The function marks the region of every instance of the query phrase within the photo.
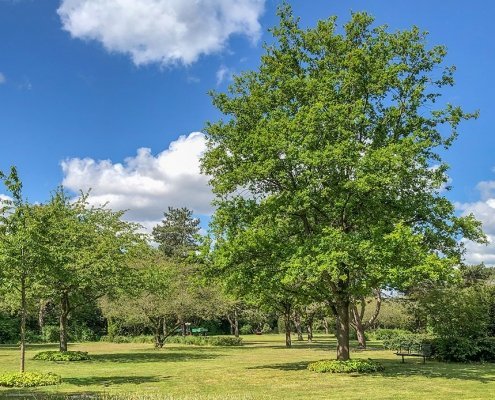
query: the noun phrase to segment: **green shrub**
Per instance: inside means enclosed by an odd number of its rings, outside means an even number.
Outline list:
[[[244,343],[242,343],[242,338],[229,336],[218,336],[220,337],[215,337],[207,338],[208,340],[208,344],[209,344],[213,346],[240,346]]]
[[[53,361],[78,361],[89,360],[90,358],[87,352],[75,351],[67,351],[63,352],[57,351],[44,351],[37,354],[32,358],[36,360]]]
[[[56,385],[61,383],[61,377],[55,374],[49,373],[23,372],[25,373],[9,373],[0,375],[0,386],[15,387],[32,387],[39,386]]]
[[[265,323],[262,328],[261,331],[261,333],[266,334],[271,333],[273,331],[271,327],[268,323]]]
[[[413,333],[411,332],[406,330],[400,329],[376,329],[376,330],[369,332],[369,335],[372,339],[377,340],[386,340],[399,336],[405,336]]]
[[[43,342],[50,343],[54,343],[59,341],[60,335],[60,331],[59,326],[53,325],[44,325],[42,329],[42,333],[41,335]]]
[[[398,334],[390,338],[383,341],[384,348],[394,350],[406,347],[415,347],[420,345],[426,342],[430,342],[432,339],[431,335],[427,334],[404,333],[406,334]]]
[[[329,360],[324,360],[311,363],[308,366],[308,370],[321,373],[329,372],[334,373],[351,373],[355,372],[362,373],[369,373],[383,371],[384,367],[380,364],[370,359],[366,360],[360,359],[354,359],[345,361]]]
[[[450,338],[437,338],[432,341],[432,356],[441,361],[462,362],[495,362],[495,338],[487,338],[471,339],[456,337]]]
[[[172,336],[166,339],[166,343],[172,343],[189,345],[208,346],[238,346],[242,345],[242,340],[243,339],[229,336],[208,337],[202,336],[193,336]]]
[[[240,330],[240,334],[245,335],[251,334],[253,333],[253,329],[252,325],[248,324],[244,324],[246,325],[241,326]]]

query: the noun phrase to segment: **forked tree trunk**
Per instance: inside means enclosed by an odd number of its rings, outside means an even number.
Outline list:
[[[61,297],[60,312],[60,338],[59,351],[63,352],[67,351],[68,345],[68,318],[70,310],[68,293],[64,292]]]
[[[164,320],[163,318],[156,318],[154,325],[154,342],[155,348],[162,348],[164,344],[164,341],[165,337],[163,334],[163,329],[165,325]]]
[[[301,324],[301,320],[300,316],[297,312],[295,313],[294,314],[294,323],[297,334],[297,339],[298,341],[302,341],[304,340],[302,330]]]
[[[325,316],[323,319],[323,325],[326,336],[327,335],[329,334],[329,326],[328,321]]]
[[[364,349],[365,349],[367,345],[366,340],[365,331],[370,328],[377,318],[379,314],[381,306],[381,290],[375,290],[375,296],[376,302],[375,309],[368,321],[363,321],[366,304],[365,298],[360,298],[360,309],[358,309],[357,302],[351,305],[351,315],[352,319],[351,326],[355,329],[359,346]]]

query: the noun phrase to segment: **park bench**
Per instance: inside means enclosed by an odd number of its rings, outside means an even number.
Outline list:
[[[425,364],[426,358],[431,356],[431,344],[427,343],[418,344],[402,343],[399,348],[395,354],[402,357],[402,363],[406,362],[405,361],[405,357],[411,356],[412,357],[422,357]]]
[[[191,333],[192,335],[205,336],[207,335],[208,329],[200,327],[196,328],[191,328]]]

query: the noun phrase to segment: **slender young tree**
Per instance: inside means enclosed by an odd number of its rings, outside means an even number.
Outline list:
[[[447,166],[442,160],[440,149],[447,149],[455,139],[459,122],[476,116],[450,104],[442,106],[440,99],[442,86],[453,86],[453,67],[442,67],[446,51],[442,46],[427,47],[425,34],[417,28],[390,33],[385,26],[374,27],[372,17],[365,13],[355,13],[340,31],[335,18],[319,21],[315,28],[301,29],[289,6],[279,8],[280,24],[271,30],[274,44],[266,45],[259,69],[236,76],[227,93],[212,93],[213,103],[225,115],[225,119],[206,125],[208,148],[202,160],[203,171],[210,175],[218,206],[213,220],[216,251],[230,261],[223,266],[235,269],[238,262],[249,264],[244,280],[257,283],[272,267],[263,258],[273,252],[282,256],[275,264],[285,267],[284,282],[297,281],[303,277],[318,301],[325,301],[337,319],[337,359],[349,359],[350,307],[352,300],[368,294],[374,287],[406,287],[412,276],[428,279],[439,274],[448,274],[461,262],[462,244],[458,239],[484,240],[479,224],[472,216],[456,217],[453,205],[441,191],[447,182]],[[251,244],[250,259],[245,258],[245,242]]]
[[[40,212],[42,206],[30,204],[22,195],[22,184],[15,167],[11,167],[10,173],[6,175],[0,171],[0,178],[12,196],[12,200],[2,200],[0,206],[0,288],[4,293],[4,300],[12,310],[18,313],[20,317],[20,371],[25,372],[26,324],[29,304],[36,295],[36,287],[43,274],[46,260],[46,237],[45,233],[46,221]]]

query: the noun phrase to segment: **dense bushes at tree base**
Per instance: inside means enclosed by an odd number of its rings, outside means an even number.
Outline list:
[[[351,373],[355,372],[362,373],[369,373],[383,371],[384,367],[380,364],[370,359],[366,360],[360,359],[353,359],[345,361],[331,360],[324,360],[311,363],[308,366],[308,370],[321,373],[327,373],[325,372],[336,373]]]
[[[435,358],[442,361],[463,362],[495,362],[495,338],[486,338],[471,339],[459,337],[453,337],[451,338],[436,338],[431,341],[432,347],[432,353]]]
[[[47,351],[41,352],[37,354],[32,358],[36,360],[51,361],[78,361],[91,360],[87,352],[75,351],[67,351],[63,352],[57,351]]]
[[[51,373],[23,372],[25,373],[9,373],[0,375],[0,386],[13,387],[32,387],[39,386],[56,385],[62,382],[61,376]]]

